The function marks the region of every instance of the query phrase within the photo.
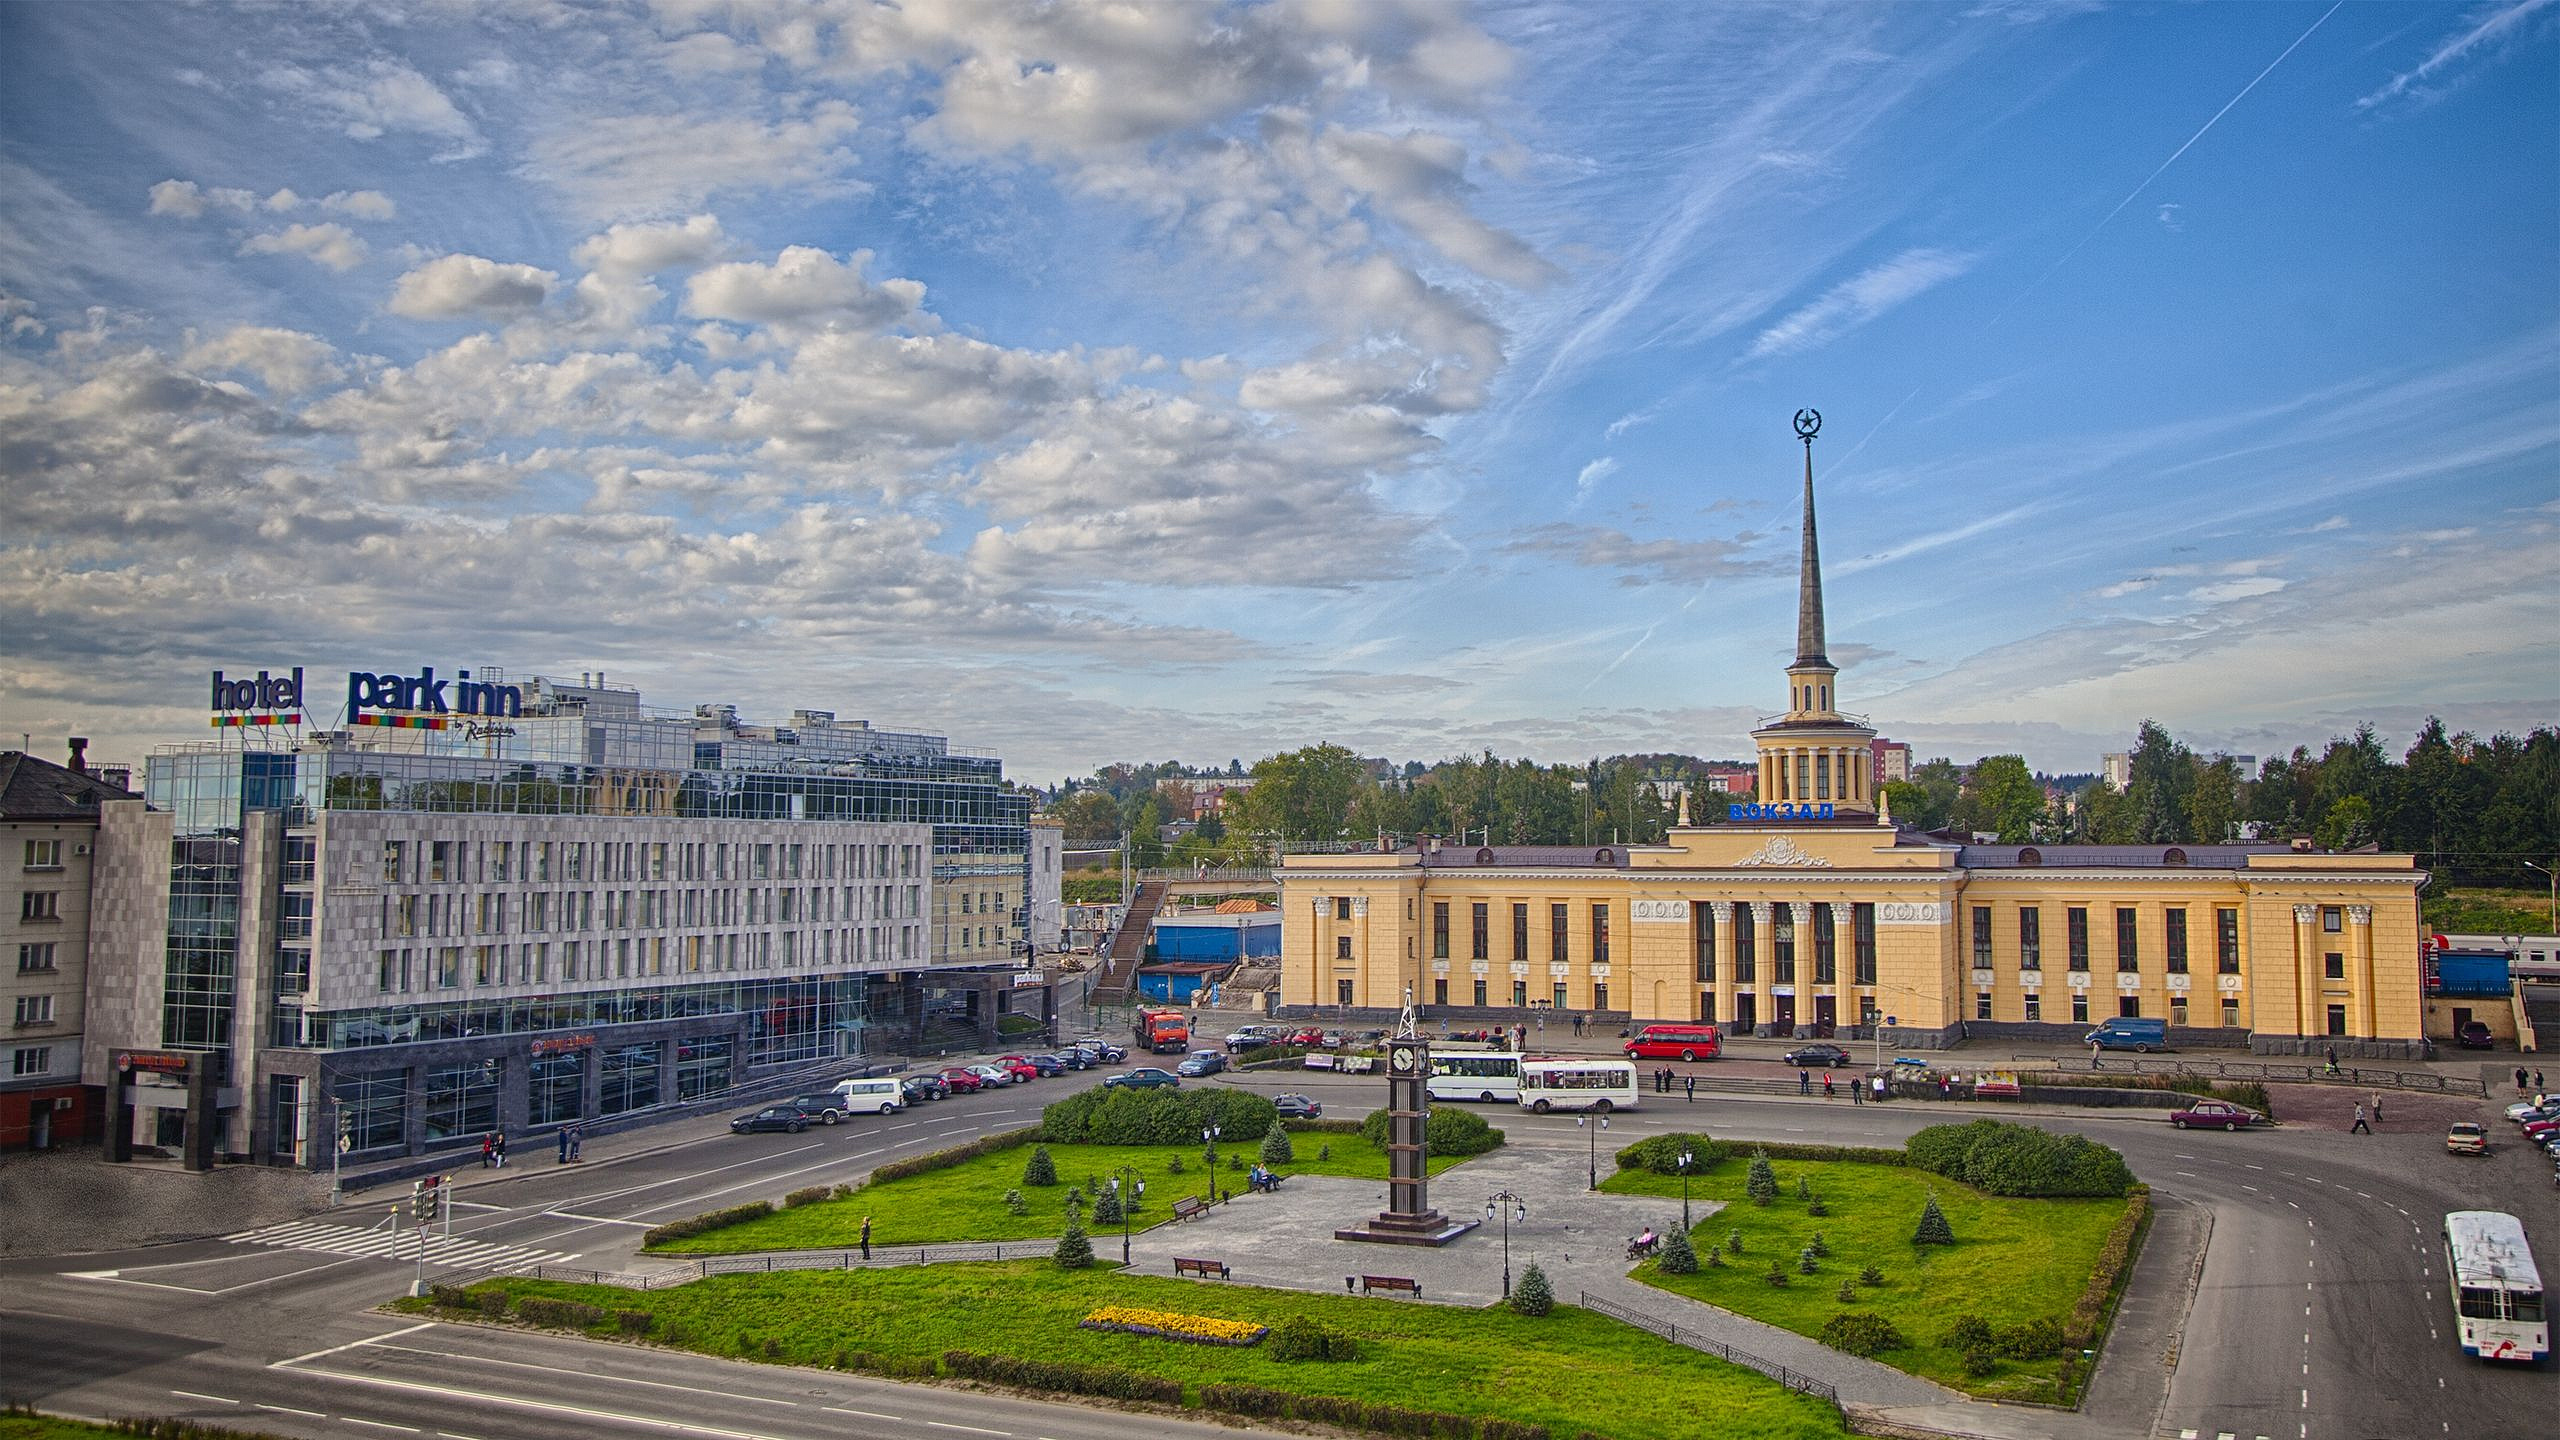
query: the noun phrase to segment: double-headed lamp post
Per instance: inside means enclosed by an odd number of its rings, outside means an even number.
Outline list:
[[[1577,1128],[1584,1128],[1588,1131],[1590,1143],[1589,1189],[1597,1190],[1597,1142],[1600,1134],[1609,1128],[1609,1120],[1606,1115],[1594,1116],[1576,1116]]]
[[[1222,1127],[1215,1123],[1203,1128],[1202,1137],[1207,1148],[1208,1180],[1208,1200],[1214,1204],[1218,1198],[1218,1182],[1215,1143],[1222,1135]]]
[[[1690,1168],[1693,1160],[1693,1152],[1684,1145],[1678,1157],[1678,1161],[1682,1184],[1683,1224],[1684,1232],[1692,1227],[1689,1187]]]
[[[1500,1190],[1487,1199],[1484,1213],[1488,1223],[1499,1217],[1502,1227],[1503,1249],[1503,1269],[1502,1296],[1506,1300],[1510,1297],[1512,1285],[1511,1258],[1508,1233],[1510,1225],[1515,1218],[1524,1223],[1527,1218],[1525,1203],[1519,1196],[1507,1190]]]
[[[2560,871],[2528,861],[2520,861],[2526,868],[2544,873],[2550,885],[2550,911],[2549,922],[2554,932],[2560,932]]]
[[[1123,1266],[1130,1264],[1131,1248],[1131,1230],[1130,1211],[1144,1199],[1145,1181],[1137,1177],[1134,1165],[1123,1164],[1120,1173],[1110,1177],[1113,1194],[1118,1198],[1123,1225]],[[1123,1183],[1124,1176],[1131,1182],[1125,1193]]]

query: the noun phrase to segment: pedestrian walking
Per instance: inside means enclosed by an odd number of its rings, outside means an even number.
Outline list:
[[[1808,1096],[1811,1092],[1811,1079],[1809,1069],[1800,1069],[1799,1076],[1799,1094]]]
[[[1688,1103],[1694,1103],[1696,1080],[1694,1075],[1684,1076],[1685,1098]]]
[[[867,1262],[871,1257],[872,1220],[867,1214],[861,1222],[859,1243],[863,1259]]]
[[[494,1163],[496,1137],[495,1132],[484,1134],[481,1153],[483,1169],[491,1168]]]
[[[2325,1073],[2332,1076],[2339,1073],[2337,1053],[2333,1044],[2325,1048]]]
[[[2371,1130],[2367,1120],[2366,1106],[2359,1102],[2354,1108],[2354,1116],[2351,1133],[2361,1132],[2370,1134]]]
[[[568,1162],[570,1126],[563,1124],[557,1128],[557,1153],[556,1164],[564,1165]]]
[[[507,1159],[507,1138],[502,1130],[495,1135],[494,1151],[496,1168],[503,1169]]]
[[[2092,1038],[2089,1042],[2092,1071],[2101,1069],[2101,1047],[2098,1041]]]
[[[1822,1081],[1824,1098],[1836,1098],[1836,1092],[1832,1072],[1826,1069]]]

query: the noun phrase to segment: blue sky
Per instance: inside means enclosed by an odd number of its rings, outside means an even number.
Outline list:
[[[2560,4],[2410,5],[1257,5],[649,5],[0,5],[0,597],[0,730],[89,734],[112,757],[199,735],[207,670],[462,667],[609,675],[668,707],[720,700],[767,719],[801,706],[946,732],[1043,781],[1116,759],[1223,761],[1326,740],[1407,759],[1481,749],[1558,761],[1637,749],[1743,755],[1792,650],[1797,407],[1814,406],[1831,635],[1844,703],[1927,756],[2023,751],[2038,768],[2084,771],[2153,716],[2199,745],[2267,754],[2372,720],[2397,740],[2428,712],[2483,732],[2560,715]]]

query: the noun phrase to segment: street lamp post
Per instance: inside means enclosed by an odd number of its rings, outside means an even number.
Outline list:
[[[1683,1224],[1684,1233],[1692,1227],[1689,1187],[1690,1168],[1693,1158],[1692,1151],[1685,1145],[1678,1156],[1682,1186]]]
[[[1604,1116],[1576,1116],[1577,1128],[1585,1128],[1589,1134],[1590,1150],[1589,1189],[1597,1190],[1597,1142],[1600,1134],[1609,1128],[1609,1119]]]
[[[1123,1225],[1123,1265],[1129,1265],[1131,1256],[1131,1226],[1130,1213],[1143,1199],[1146,1181],[1137,1177],[1134,1165],[1123,1164],[1119,1173],[1111,1177],[1112,1192],[1120,1201],[1119,1208]],[[1128,1190],[1123,1192],[1124,1175],[1130,1183]]]
[[[2549,923],[2554,933],[2560,933],[2560,875],[2552,868],[2536,864],[2530,861],[2520,861],[2526,868],[2544,873],[2551,886]]]
[[[1222,1135],[1222,1126],[1213,1124],[1203,1128],[1202,1137],[1207,1148],[1208,1180],[1208,1199],[1213,1204],[1218,1200],[1218,1182],[1215,1143]]]
[[[1508,1230],[1514,1218],[1524,1223],[1527,1217],[1525,1203],[1519,1196],[1507,1190],[1500,1190],[1486,1200],[1485,1218],[1489,1223],[1499,1217],[1502,1225],[1503,1257],[1502,1297],[1507,1301],[1511,1293],[1512,1283],[1511,1258]]]

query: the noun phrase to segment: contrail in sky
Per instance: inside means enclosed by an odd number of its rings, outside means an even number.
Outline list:
[[[2330,18],[2345,2],[2338,0],[2322,15],[2140,183],[2087,234],[1997,314],[1986,328],[1996,327],[2007,314],[2045,283],[2194,145]]]

